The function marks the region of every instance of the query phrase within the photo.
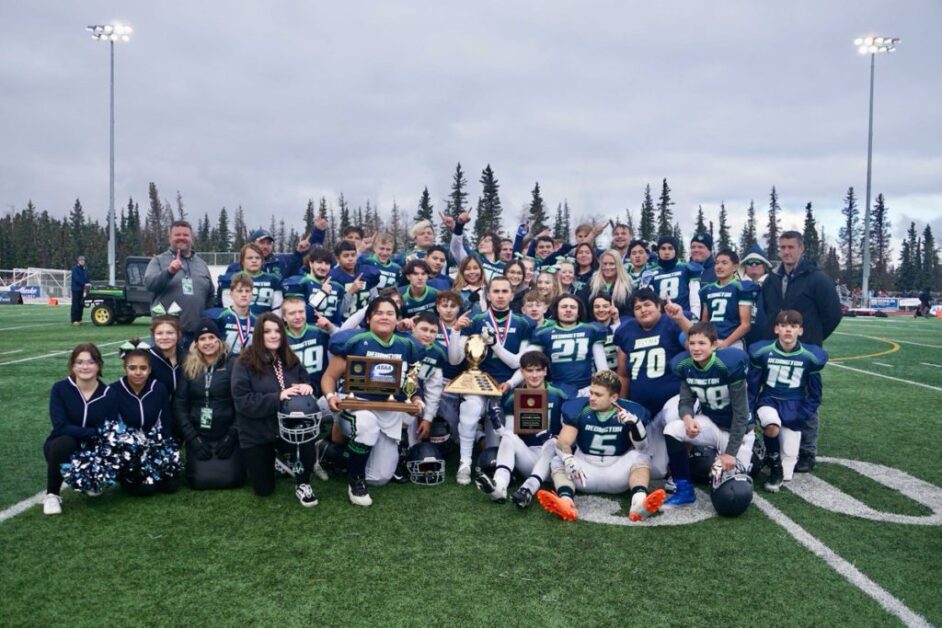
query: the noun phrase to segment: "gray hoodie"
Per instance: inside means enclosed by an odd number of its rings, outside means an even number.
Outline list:
[[[176,256],[175,249],[169,249],[150,260],[145,273],[145,286],[153,295],[152,308],[160,304],[169,314],[174,303],[180,308],[180,323],[184,332],[193,333],[198,327],[202,310],[212,307],[215,293],[212,279],[207,263],[194,253],[188,257],[182,258],[183,268],[175,274],[171,274],[167,269]],[[192,280],[192,294],[184,294],[184,279]]]

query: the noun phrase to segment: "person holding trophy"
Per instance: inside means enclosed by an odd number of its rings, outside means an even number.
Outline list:
[[[418,390],[417,369],[422,358],[421,349],[410,339],[395,334],[400,312],[392,298],[380,296],[370,302],[364,315],[368,330],[354,335],[341,347],[337,347],[321,379],[321,388],[332,412],[341,412],[340,425],[348,439],[343,451],[336,445],[329,445],[325,453],[328,463],[344,463],[348,474],[348,496],[352,504],[366,507],[373,503],[366,486],[383,486],[393,478],[399,461],[399,444],[404,424],[411,420],[409,415],[421,415],[424,403]],[[423,420],[418,429],[420,437],[427,433],[431,422]],[[348,395],[337,392],[337,383],[343,377]]]

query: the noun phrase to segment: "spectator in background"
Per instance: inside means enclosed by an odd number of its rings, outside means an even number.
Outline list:
[[[73,326],[79,326],[83,315],[84,305],[84,297],[90,285],[90,276],[86,266],[86,259],[84,255],[78,256],[76,265],[71,269],[71,321]]]
[[[199,325],[202,311],[213,306],[214,294],[213,281],[207,264],[192,250],[193,238],[191,225],[185,221],[175,221],[171,227],[169,235],[170,247],[164,252],[154,256],[150,261],[145,272],[145,286],[153,295],[152,308],[167,314],[179,314],[180,325],[184,333],[184,345],[188,346]]]
[[[702,269],[700,281],[701,285],[705,286],[716,281],[717,278],[714,269],[715,260],[713,254],[713,237],[708,233],[697,232],[692,238],[690,244],[690,260],[701,265]]]

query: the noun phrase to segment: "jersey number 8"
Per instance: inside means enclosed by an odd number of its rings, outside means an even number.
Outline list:
[[[730,404],[729,387],[725,386],[720,386],[702,387],[690,386],[691,390],[696,394],[701,404],[707,406],[713,410],[722,410]]]

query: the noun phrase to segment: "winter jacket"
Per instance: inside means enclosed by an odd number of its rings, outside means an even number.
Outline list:
[[[763,286],[763,294],[776,289],[783,295],[780,308],[768,310],[773,325],[778,312],[782,310],[796,310],[802,315],[804,332],[800,339],[802,343],[822,346],[824,342],[838,326],[842,315],[840,303],[834,282],[808,258],[802,257],[791,273],[785,273],[784,263],[770,276],[775,275],[780,282],[771,282],[767,279]]]
[[[181,373],[174,399],[174,407],[177,424],[186,441],[190,442],[198,435],[213,441],[219,440],[230,434],[236,434],[235,413],[231,390],[232,359],[222,354],[211,369],[195,380],[191,380]],[[210,427],[201,427],[202,410],[207,406],[207,398],[206,381],[209,377],[208,404],[212,411],[212,418]]]
[[[87,268],[78,264],[76,264],[71,270],[71,293],[83,293],[86,285],[90,284],[90,275]]]
[[[62,436],[70,436],[80,441],[96,434],[99,428],[105,421],[116,417],[117,411],[114,399],[107,395],[109,387],[99,380],[97,389],[87,401],[70,376],[54,384],[50,392],[49,413],[53,428],[46,441]]]
[[[281,388],[271,364],[267,364],[264,372],[256,373],[240,359],[234,359],[231,373],[231,389],[236,415],[240,446],[244,448],[275,443],[278,438],[277,412],[280,405]],[[284,369],[284,381],[286,388],[299,383],[310,384],[309,375],[300,362],[293,367]]]
[[[192,333],[197,329],[202,311],[213,306],[215,296],[212,278],[207,263],[194,253],[186,258],[182,258],[183,267],[176,274],[171,274],[167,269],[176,256],[174,249],[169,249],[151,259],[145,272],[145,288],[153,294],[152,308],[160,304],[168,313],[174,303],[180,308],[180,324],[185,332]],[[184,294],[183,284],[186,277],[192,281],[192,294]]]

